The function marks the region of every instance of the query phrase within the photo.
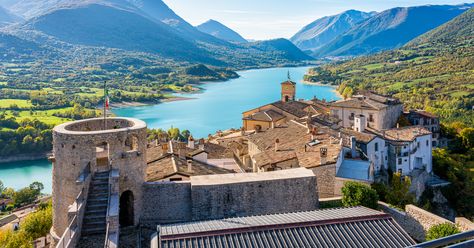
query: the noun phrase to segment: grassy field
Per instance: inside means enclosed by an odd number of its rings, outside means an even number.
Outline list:
[[[0,99],[0,108],[8,108],[13,105],[16,105],[20,108],[28,108],[32,107],[32,103],[27,100],[15,99]]]
[[[47,124],[53,125],[57,125],[68,121],[71,121],[72,119],[53,116],[54,113],[61,113],[72,110],[72,106],[67,108],[53,109],[49,110],[37,111],[17,111],[15,116],[13,111],[6,111],[6,117],[10,117],[14,116],[17,121],[21,121],[25,119],[38,119],[38,120]],[[100,112],[98,109],[97,111],[98,115]]]

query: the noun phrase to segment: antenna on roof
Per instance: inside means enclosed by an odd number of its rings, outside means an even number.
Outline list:
[[[288,69],[287,78],[288,76],[288,80],[290,83],[291,79],[290,72]]]

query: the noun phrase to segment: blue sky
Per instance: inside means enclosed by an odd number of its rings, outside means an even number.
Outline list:
[[[321,17],[336,14],[346,10],[353,9],[365,11],[380,11],[394,7],[411,6],[431,4],[460,4],[468,1],[444,0],[164,0],[164,2],[178,14],[193,25],[197,25],[209,19],[214,19],[219,21],[233,29],[239,33],[245,38],[250,39],[266,39],[283,37],[288,38],[290,37],[305,25]]]

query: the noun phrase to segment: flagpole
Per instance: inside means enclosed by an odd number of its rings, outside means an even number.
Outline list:
[[[104,126],[104,130],[108,129],[107,128],[106,117],[107,113],[106,112],[107,98],[106,81],[104,81],[104,103],[103,110]]]

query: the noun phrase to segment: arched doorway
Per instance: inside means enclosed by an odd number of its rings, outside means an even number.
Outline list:
[[[133,192],[129,190],[128,190],[124,192],[123,192],[120,198],[120,205],[119,220],[120,226],[124,227],[126,226],[130,226],[134,225],[134,208],[133,210],[134,199]]]

